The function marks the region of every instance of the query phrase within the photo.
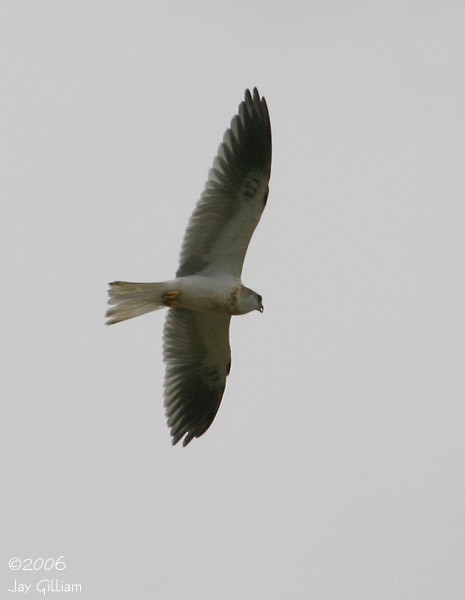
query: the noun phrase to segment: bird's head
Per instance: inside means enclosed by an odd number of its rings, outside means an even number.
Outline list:
[[[242,287],[239,295],[238,302],[238,310],[236,314],[244,314],[256,310],[262,313],[264,309],[262,301],[262,296],[258,294],[254,291],[249,288]]]

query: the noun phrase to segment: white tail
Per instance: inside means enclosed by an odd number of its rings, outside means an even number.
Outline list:
[[[168,290],[167,282],[155,283],[134,283],[117,281],[111,283],[108,291],[109,297],[108,304],[115,305],[106,312],[107,321],[106,324],[109,325],[139,316],[149,312],[157,310],[165,306],[163,296]]]

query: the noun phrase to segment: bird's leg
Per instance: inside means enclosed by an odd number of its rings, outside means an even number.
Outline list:
[[[175,308],[179,307],[179,300],[180,292],[181,291],[178,290],[174,291],[166,292],[166,293],[162,295],[162,301],[164,305],[171,308]]]

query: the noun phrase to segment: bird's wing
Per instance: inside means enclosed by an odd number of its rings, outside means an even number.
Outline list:
[[[203,193],[191,217],[186,230],[181,250],[180,263],[176,276],[185,276],[201,272],[213,275],[221,273],[240,277],[245,256],[252,234],[259,221],[267,200],[271,163],[271,128],[268,111],[265,99],[254,88],[253,95],[246,89],[244,101],[240,104],[237,115],[233,118],[220,146]]]
[[[210,426],[218,410],[224,391],[231,364],[231,358],[229,342],[229,330],[230,316],[216,313],[201,313],[178,308],[169,310],[164,327],[164,359],[166,363],[165,388],[165,409],[173,445],[183,438],[183,446],[187,445],[193,438],[201,436]]]

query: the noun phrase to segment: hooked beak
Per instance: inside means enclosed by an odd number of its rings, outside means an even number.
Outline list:
[[[262,303],[260,303],[260,305],[258,309],[260,313],[263,313],[264,312],[264,308]]]

